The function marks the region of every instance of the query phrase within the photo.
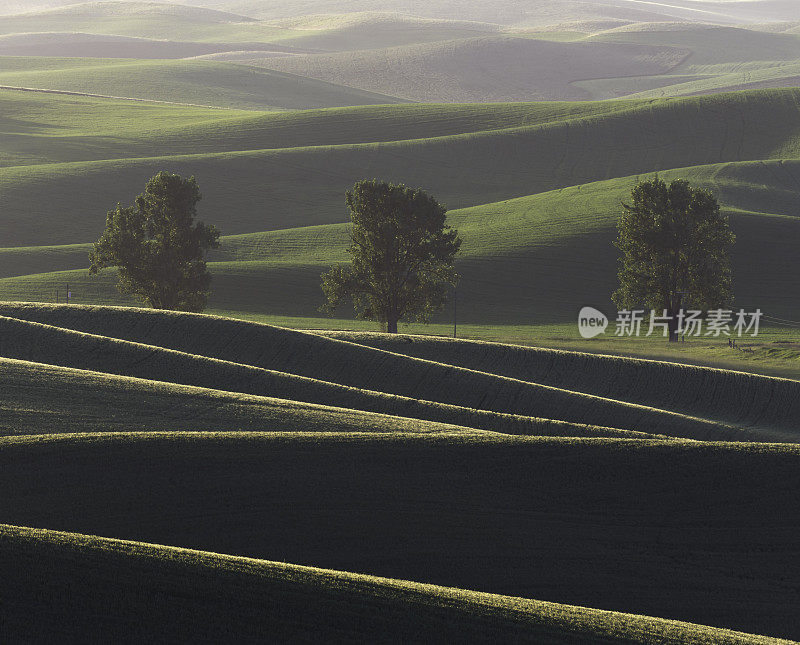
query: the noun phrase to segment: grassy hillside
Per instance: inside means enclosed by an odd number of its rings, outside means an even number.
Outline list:
[[[26,19],[10,18],[11,24],[23,27],[41,27],[41,31],[7,32],[1,27],[0,52],[10,55],[85,56],[119,58],[178,58],[223,52],[250,50],[280,50],[300,52],[359,50],[467,38],[498,33],[499,25],[461,21],[428,20],[396,14],[366,12],[337,17],[300,18],[268,24],[241,20],[212,22],[205,28],[199,26],[196,19],[188,31],[164,32],[161,25],[183,21],[173,8],[166,7],[158,25],[153,19],[154,13],[143,7],[140,13],[120,13],[118,21],[112,21],[109,10],[104,16],[90,17],[87,12],[82,16],[75,10],[57,21],[51,12]]]
[[[572,81],[601,76],[640,76],[668,72],[687,56],[687,51],[661,47],[583,43],[566,43],[502,36],[370,51],[296,56],[265,61],[264,65],[270,68],[416,101],[451,102],[474,102],[577,99],[588,98],[580,89],[572,86]],[[523,61],[537,61],[534,66]],[[568,60],[568,69],[561,64]]]
[[[25,435],[40,434],[44,423],[54,432],[208,431],[347,432],[435,432],[476,433],[473,429],[404,417],[398,417],[298,402],[160,382],[9,359],[0,359],[2,389],[0,405],[3,415],[0,421],[0,435]],[[523,434],[540,434],[544,436],[581,436],[636,437],[638,433],[552,421],[521,418],[504,423],[498,418],[496,426]]]
[[[706,65],[762,62],[771,61],[792,61],[800,59],[800,38],[792,34],[768,33],[739,28],[719,27],[695,28],[682,26],[658,25],[649,26],[630,25],[602,32],[589,39],[597,42],[668,46],[689,50],[691,53],[677,69],[681,71],[692,72],[700,71]],[[736,47],[731,47],[731,43],[736,43]]]
[[[631,0],[498,2],[330,0],[187,0],[192,4],[108,1],[62,7],[59,0],[33,0],[50,9],[0,18],[0,565],[0,641],[443,641],[562,643],[787,643],[800,639],[800,486],[800,361],[797,250],[800,239],[800,88],[800,39],[790,23],[744,29],[730,25],[793,17],[794,1]],[[696,338],[668,347],[663,338],[616,339],[609,295],[616,284],[615,224],[635,182],[656,172],[665,179],[685,178],[717,195],[738,238],[733,256],[735,308],[765,311],[767,328],[758,339]],[[345,189],[371,176],[422,187],[444,202],[463,240],[457,289],[432,326],[400,329],[463,335],[543,344],[537,347],[430,336],[378,334],[344,307],[333,320],[321,318],[320,273],[347,258]],[[115,291],[115,270],[89,277],[86,257],[110,207],[131,200],[160,169],[196,176],[204,196],[198,216],[226,234],[208,260],[214,281],[209,310],[229,317],[97,305],[138,304]],[[586,304],[608,310],[613,322],[605,337],[575,342],[575,315]],[[776,85],[788,88],[707,95],[719,89]],[[622,100],[519,102],[524,98],[617,98]]]
[[[109,2],[107,7],[93,3],[86,3],[76,8],[62,6],[71,3],[63,0],[32,0],[55,8],[54,9],[10,18],[14,31],[23,31],[44,21],[70,20],[78,25],[95,25],[95,29],[120,29],[158,31],[160,26],[155,20],[146,20],[148,14],[159,16],[163,22],[183,16],[196,33],[210,37],[226,30],[232,24],[242,24],[245,15],[266,19],[293,19],[305,15],[361,12],[365,11],[398,12],[439,19],[459,18],[505,24],[524,22],[528,24],[549,25],[571,19],[586,18],[588,12],[598,18],[624,14],[635,20],[669,20],[669,13],[659,12],[658,8],[631,7],[629,2],[623,10],[618,6],[576,6],[572,0],[536,0],[524,9],[512,0],[503,0],[490,7],[474,2],[467,3],[445,0],[434,5],[405,0],[393,0],[387,3],[374,0],[351,0],[345,2],[330,0],[295,0],[277,5],[268,5],[252,0],[189,0],[188,4],[234,11],[235,15],[184,8],[178,10],[164,5],[148,8],[146,3],[130,3],[138,5],[133,11],[141,15],[128,26],[119,24],[126,15],[121,3]],[[250,29],[256,29],[262,25],[248,21]],[[23,11],[28,5],[18,7],[16,11]]]
[[[490,20],[503,23],[522,23],[534,25],[549,25],[575,19],[621,17],[639,21],[674,19],[715,20],[723,23],[754,22],[758,20],[789,20],[795,17],[796,7],[791,0],[746,0],[742,2],[721,3],[714,0],[678,0],[657,4],[643,4],[634,0],[607,0],[601,4],[579,4],[571,0],[533,0],[523,5],[511,0],[502,0],[490,6],[473,1],[444,0],[433,5],[412,0],[393,0],[389,2],[378,2],[374,0],[313,0],[291,0],[278,6],[265,6],[255,0],[190,0],[194,5],[228,7],[249,15],[271,17],[325,11],[358,11],[376,9],[405,11],[427,16],[450,18],[457,16],[475,20]]]
[[[406,13],[387,11],[388,6],[354,6],[354,13],[319,14],[319,3],[267,23],[240,15],[173,4],[126,2],[89,3],[7,17],[0,29],[0,55],[90,56],[112,58],[206,58],[206,62],[237,62],[256,67],[264,67],[409,100],[438,102],[603,99],[663,89],[657,96],[689,95],[712,90],[796,86],[796,74],[768,72],[770,67],[800,63],[800,41],[788,23],[774,29],[731,27],[695,22],[668,22],[677,18],[687,19],[687,11],[665,3],[653,12],[624,0],[618,4],[538,7],[535,20],[527,20],[527,25],[500,25],[496,14],[491,22],[422,18],[425,6],[405,7]],[[35,87],[86,88],[78,91],[115,96],[128,96],[113,89],[134,84],[148,98],[163,96],[165,88],[176,84],[173,101],[196,103],[184,97],[198,93],[183,87],[185,72],[147,67],[146,73],[117,69],[96,74],[34,75]],[[688,18],[730,24],[718,4],[699,10],[695,2]],[[744,63],[758,70],[757,79],[720,78]],[[252,96],[213,97],[217,104],[252,107]],[[255,106],[303,106],[296,101],[255,102]],[[582,14],[577,22],[569,16],[579,6]],[[701,90],[681,85],[703,81]],[[308,54],[299,56],[275,55],[288,52]],[[163,78],[161,86],[148,77]],[[553,16],[551,22],[540,22],[547,15]]]
[[[155,171],[166,169],[197,177],[205,197],[200,209],[201,218],[220,225],[224,233],[233,234],[344,221],[343,192],[359,178],[378,177],[424,187],[453,209],[605,179],[699,164],[771,158],[792,158],[798,154],[796,134],[800,121],[799,90],[774,90],[758,92],[630,104],[630,109],[597,116],[501,130],[393,142],[295,148],[12,167],[0,170],[0,189],[4,194],[6,216],[0,226],[0,238],[15,246],[81,243],[95,238],[103,223],[106,210],[119,201],[128,202]],[[51,208],[56,198],[61,208],[55,214]]]
[[[0,33],[75,32],[143,37],[170,40],[180,33],[181,40],[229,42],[246,42],[280,40],[291,36],[293,31],[273,26],[236,14],[174,4],[139,2],[90,2],[58,8],[3,17]]]
[[[621,202],[628,198],[635,176],[557,190],[523,198],[452,211],[448,217],[464,239],[459,267],[462,278],[459,288],[459,321],[466,324],[525,325],[573,321],[579,308],[588,304],[611,310],[610,295],[615,287],[617,255],[612,244]],[[738,238],[733,255],[736,307],[760,309],[772,316],[797,321],[800,292],[795,280],[795,249],[800,240],[800,222],[794,217],[800,183],[800,166],[795,162],[754,162],[697,167],[662,173],[665,179],[682,177],[716,192],[731,217],[732,227]],[[319,274],[332,264],[346,260],[347,233],[343,225],[301,228],[224,237],[221,249],[211,255],[214,280],[211,307],[217,310],[321,318],[318,308],[322,301]],[[63,301],[66,283],[70,283],[74,302],[109,304],[137,304],[117,294],[113,272],[91,279],[86,270],[89,245],[8,249],[0,251],[0,275],[21,277],[0,277],[0,299],[53,302],[59,289]],[[343,306],[339,315],[351,318],[352,310]],[[450,307],[438,319],[452,321]]]
[[[581,80],[576,85],[597,99],[612,98],[624,95],[634,98],[646,98],[695,95],[707,93],[772,87],[797,86],[798,68],[800,64],[800,37],[789,33],[677,23],[659,23],[651,25],[631,24],[592,35],[588,42],[624,43],[679,48],[690,53],[670,74]]]
[[[4,133],[0,148],[0,162],[3,166],[30,165],[41,163],[96,160],[226,151],[272,149],[429,138],[557,123],[561,121],[607,114],[632,108],[629,102],[472,104],[455,106],[421,105],[368,106],[282,112],[222,110],[198,107],[156,105],[147,103],[7,90],[0,90],[0,125]],[[54,71],[73,64],[71,59],[36,59],[37,66]],[[7,59],[25,64],[34,59]]]
[[[297,432],[419,432],[471,434],[485,432],[515,435],[644,438],[654,435],[621,429],[550,419],[477,410],[444,404],[411,402],[400,397],[382,397],[328,386],[327,391],[340,394],[326,400],[369,408],[376,412],[228,391],[253,387],[223,381],[224,375],[232,373],[230,367],[221,366],[215,378],[210,371],[197,382],[212,383],[227,390],[187,386],[172,382],[157,381],[2,358],[3,392],[0,397],[4,417],[0,425],[0,434],[29,435],[42,433],[42,420],[47,419],[60,433],[123,431],[172,431],[176,430],[229,432],[252,431]],[[185,374],[168,374],[162,370],[148,375],[172,379],[188,378]],[[319,383],[312,384],[318,392],[300,392],[299,397],[306,399],[320,395]],[[97,367],[112,369],[109,361]],[[311,382],[294,379],[295,385]],[[297,387],[282,393],[298,393]],[[283,382],[294,380],[284,375]],[[480,426],[486,431],[464,425]],[[383,414],[391,410],[397,415]]]
[[[213,551],[525,597],[646,614],[787,638],[798,637],[796,515],[786,512],[800,502],[794,480],[800,457],[797,447],[599,439],[551,439],[491,437],[429,437],[422,435],[171,434],[73,435],[7,438],[0,441],[0,484],[7,493],[0,500],[0,512],[5,522]]]
[[[4,336],[0,349],[0,355],[23,360],[197,386],[422,419],[489,430],[504,431],[503,425],[518,426],[521,421],[473,412],[477,410],[528,417],[535,417],[682,437],[727,440],[796,440],[793,426],[788,426],[782,416],[792,410],[785,408],[765,416],[760,408],[740,424],[720,419],[698,417],[556,387],[391,354],[356,345],[337,347],[337,341],[322,339],[323,348],[308,339],[300,346],[318,351],[318,358],[300,366],[273,358],[265,368],[96,335],[8,318],[0,318]],[[358,374],[341,367],[344,356],[362,365]],[[777,390],[791,392],[792,381]],[[529,434],[524,429],[510,430],[511,434]]]
[[[771,420],[791,432],[796,428],[794,414],[789,412],[796,382],[751,375],[738,372],[692,367],[671,363],[618,358],[609,356],[475,341],[427,337],[395,337],[375,333],[319,332],[330,338],[336,338],[427,360],[432,360],[518,379],[580,391],[590,394],[719,419],[742,426],[769,425]],[[708,386],[712,382],[716,385],[712,392]]]
[[[31,361],[331,405],[349,401],[347,407],[410,416],[505,432],[497,419],[455,417],[456,410],[410,403],[413,399],[484,410],[695,438],[753,439],[762,436],[796,441],[794,398],[798,398],[796,382],[740,374],[576,354],[566,354],[551,350],[515,352],[501,346],[472,347],[461,342],[428,344],[403,338],[399,345],[373,347],[300,332],[239,321],[188,315],[168,315],[149,310],[5,305],[1,314],[46,324],[33,324],[10,318],[0,318],[5,338],[0,345],[3,356]],[[690,400],[681,393],[699,391],[712,379],[720,391]],[[468,353],[487,354],[484,360],[463,357]],[[528,369],[516,367],[521,360]]]
[[[572,643],[578,638],[607,643],[628,642],[671,644],[681,642],[736,644],[778,643],[772,639],[685,623],[495,595],[239,557],[51,531],[5,526],[0,529],[7,585],[18,592],[2,596],[9,618],[0,629],[6,638],[58,635],[84,637],[83,626],[74,617],[90,613],[101,618],[92,624],[93,633],[104,639],[190,638],[196,641],[234,638],[239,642],[266,635],[296,640],[334,632],[349,639],[381,642],[388,634],[413,640],[469,638],[471,642],[513,639],[518,642]],[[163,588],[181,596],[182,602],[170,601],[166,610],[160,599]],[[75,574],[88,582],[78,593],[67,591]],[[124,614],[110,606],[109,598],[123,599]],[[110,567],[119,573],[112,582],[104,573]],[[35,607],[37,623],[28,619]],[[150,621],[137,620],[146,614]]]
[[[324,51],[346,51],[376,49],[413,44],[469,38],[496,33],[501,29],[497,24],[450,20],[421,19],[415,16],[394,13],[372,12],[357,12],[349,14],[298,16],[271,23],[278,26],[292,30],[296,33],[287,41],[293,46]]]
[[[24,71],[16,71],[0,68],[0,86],[55,90],[115,97],[142,99],[230,108],[253,109],[277,108],[296,109],[398,102],[397,99],[285,73],[215,61],[187,60],[142,61],[122,59],[98,59],[91,64],[92,59],[82,59],[72,68],[72,59],[61,59],[61,64],[43,69],[30,70],[24,57],[21,61]]]
[[[795,87],[800,86],[800,60],[784,65],[769,65],[759,69],[752,69],[748,66],[744,70],[697,78],[687,78],[684,82],[680,82],[661,89],[645,91],[630,94],[628,98],[652,98],[665,96],[696,95],[733,91],[756,89],[770,87]]]
[[[225,43],[197,43],[126,36],[79,33],[73,32],[60,33],[56,32],[8,34],[0,36],[0,55],[5,56],[116,58],[147,59],[161,59],[193,57],[213,54],[244,48],[242,43],[231,44]],[[290,47],[273,44],[263,45],[248,42],[247,46],[257,50],[264,50],[264,54],[295,51]]]

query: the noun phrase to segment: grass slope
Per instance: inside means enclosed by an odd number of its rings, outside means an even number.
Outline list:
[[[352,399],[351,407],[390,413],[400,408],[413,417],[418,406],[388,397],[382,407],[375,392],[500,413],[557,418],[572,422],[699,438],[796,440],[797,382],[718,371],[547,350],[525,350],[495,345],[476,345],[403,338],[396,343],[355,339],[356,344],[282,328],[206,316],[170,314],[148,310],[55,306],[0,306],[1,314],[18,318],[0,318],[7,338],[0,346],[3,356],[94,370],[336,405]],[[503,432],[502,419],[482,419],[477,414],[472,422],[448,417],[421,417]],[[29,319],[46,325],[22,322]]]
[[[599,33],[591,37],[590,41],[601,42],[675,47],[688,50],[692,53],[675,70],[689,73],[703,71],[707,65],[745,63],[772,61],[795,61],[800,59],[800,38],[792,34],[768,33],[739,28],[709,26],[705,28],[687,27],[683,26],[676,28],[669,25],[645,27],[630,25]],[[736,47],[731,47],[731,43],[736,43]]]
[[[588,304],[611,310],[610,295],[616,285],[616,254],[612,244],[621,201],[627,199],[636,180],[635,176],[557,190],[519,199],[452,211],[448,216],[465,241],[458,267],[462,277],[459,289],[459,322],[466,324],[522,325],[573,322],[580,308]],[[738,241],[733,254],[736,306],[748,309],[760,308],[769,315],[797,321],[800,291],[795,280],[795,249],[800,240],[800,223],[794,215],[800,187],[800,163],[775,161],[704,166],[661,173],[665,179],[682,177],[714,191],[730,214]],[[332,264],[346,260],[347,230],[341,224],[223,237],[221,249],[211,255],[214,283],[210,306],[216,310],[317,318],[322,298],[319,274]],[[93,279],[86,270],[89,245],[0,249],[0,276],[0,299],[53,302],[59,289],[63,301],[66,283],[70,284],[75,302],[102,304],[137,304],[117,292],[113,271]],[[453,321],[450,308],[438,318],[440,322]],[[339,315],[352,317],[352,310],[344,306]]]
[[[678,622],[407,582],[162,546],[5,525],[0,528],[6,590],[17,590],[3,596],[4,618],[0,634],[9,639],[53,636],[83,638],[86,627],[75,616],[98,615],[90,629],[96,637],[106,640],[190,639],[197,642],[234,639],[239,642],[278,637],[296,641],[334,632],[342,638],[380,642],[392,637],[416,640],[446,639],[495,642],[512,638],[518,642],[571,643],[580,638],[605,643],[629,642],[669,644],[690,641],[697,643],[750,644],[776,642],[763,637]],[[70,583],[74,575],[87,582],[77,594]],[[112,581],[104,574],[109,568],[119,573]],[[167,589],[172,597],[165,605],[161,599]],[[35,607],[36,623],[28,618]]]
[[[404,0],[393,0],[387,3],[374,0],[350,0],[344,3],[338,0],[295,0],[277,5],[269,5],[251,0],[190,0],[188,4],[210,7],[226,7],[236,15],[198,11],[190,7],[175,9],[164,4],[130,3],[133,7],[127,8],[119,2],[109,2],[105,8],[97,3],[85,3],[76,7],[63,7],[67,2],[63,0],[32,0],[40,5],[49,4],[53,9],[9,17],[12,22],[10,28],[16,31],[28,30],[43,21],[66,21],[78,25],[94,25],[96,29],[159,30],[163,29],[152,15],[169,24],[182,17],[198,32],[209,37],[223,33],[234,25],[242,29],[244,15],[271,20],[292,20],[304,15],[347,13],[370,11],[410,13],[419,16],[447,20],[455,18],[505,24],[521,22],[542,25],[554,24],[570,19],[585,18],[588,10],[592,17],[601,18],[625,14],[636,20],[667,20],[670,14],[660,13],[656,7],[649,11],[645,8],[627,6],[624,10],[617,6],[576,6],[572,0],[535,0],[524,8],[512,0],[503,0],[490,7],[474,2],[467,3],[445,0],[434,5]],[[259,23],[250,22],[249,29],[259,29]],[[129,25],[119,25],[127,14]],[[16,9],[23,11],[28,5]]]
[[[348,432],[478,432],[471,429],[431,422],[297,402],[180,385],[0,358],[0,412],[0,435],[40,434],[44,426],[53,432],[210,431]],[[530,419],[527,428],[530,434],[537,434],[537,426],[543,435],[562,436],[602,436],[635,437],[636,433],[562,423]]]
[[[760,69],[747,68],[743,70],[704,78],[691,79],[663,88],[629,94],[629,98],[652,98],[666,96],[683,96],[707,94],[732,91],[747,90],[769,87],[795,87],[800,86],[800,60],[784,65],[770,65]]]
[[[79,33],[73,32],[45,32],[35,33],[7,34],[0,36],[0,55],[5,56],[25,57],[29,56],[44,57],[159,59],[182,58],[212,55],[244,48],[242,43],[231,44],[225,43],[197,43],[126,36]],[[273,53],[304,52],[290,47],[273,44],[246,43],[247,47],[253,50],[263,50],[264,54]]]
[[[280,370],[280,354],[268,369],[179,351],[10,318],[0,318],[4,335],[0,348],[0,355],[9,358],[197,386],[422,419],[502,432],[507,425],[511,434],[531,434],[519,416],[561,420],[572,423],[608,426],[621,429],[701,439],[736,440],[795,440],[794,435],[768,426],[744,427],[563,389],[392,354],[328,339],[317,339],[319,356],[313,362],[293,362],[294,371]],[[341,368],[341,359],[347,356],[364,368],[359,372]],[[324,378],[334,373],[340,377],[337,381]],[[316,345],[310,338],[305,345]]]
[[[375,12],[355,12],[346,14],[301,16],[274,22],[274,25],[293,30],[295,34],[287,42],[296,47],[328,51],[346,51],[376,49],[398,46],[470,38],[497,33],[500,28],[497,24],[450,20],[422,19],[414,16],[395,13]]]
[[[501,0],[489,6],[475,1],[443,0],[434,4],[405,0],[392,0],[386,3],[373,0],[313,0],[291,0],[276,6],[266,6],[255,0],[231,0],[224,2],[209,0],[193,0],[193,4],[226,6],[243,13],[260,17],[283,17],[312,12],[333,12],[375,10],[412,12],[418,15],[440,18],[460,17],[472,20],[487,20],[504,24],[520,24],[544,26],[580,19],[626,19],[638,21],[668,20],[677,18],[715,20],[727,23],[754,22],[759,15],[774,20],[796,18],[791,0],[760,0],[722,4],[715,1],[680,0],[656,4],[643,4],[635,0],[607,0],[602,3],[577,3],[573,0],[531,0],[523,5],[513,0]]]
[[[670,48],[592,43],[563,43],[505,36],[499,36],[370,51],[307,55],[267,59],[263,64],[269,68],[416,101],[439,102],[489,102],[504,101],[584,99],[589,97],[570,82],[600,76],[641,76],[667,72],[680,63],[689,52]]]
[[[796,382],[731,371],[694,367],[673,363],[621,358],[602,355],[474,341],[424,337],[395,337],[384,334],[343,332],[321,332],[327,337],[340,339],[407,355],[523,380],[577,390],[595,395],[724,420],[733,424],[747,425],[769,424],[768,418],[774,419],[776,427],[782,426],[791,433],[798,429],[797,416],[800,411],[787,413],[800,388]]]
[[[630,104],[621,102],[565,103],[517,103],[449,106],[400,104],[392,106],[370,106],[282,112],[220,110],[198,107],[153,105],[145,103],[49,94],[0,90],[0,126],[3,132],[0,161],[3,166],[183,154],[283,148],[418,139],[551,124],[561,121],[603,115],[630,108]],[[40,59],[37,64],[44,69],[55,70],[73,63],[60,59]]]
[[[399,102],[391,97],[285,73],[224,62],[201,60],[171,60],[149,61],[121,59],[82,59],[72,67],[72,59],[55,59],[62,63],[43,69],[8,70],[0,68],[0,86],[54,90],[96,95],[244,109],[297,109]]]
[[[75,32],[142,37],[169,40],[180,34],[182,39],[194,41],[241,42],[268,41],[285,39],[294,35],[291,30],[276,27],[236,14],[182,5],[153,2],[88,2],[74,5],[4,17],[0,32],[6,34],[46,32]]]
[[[798,586],[797,516],[798,492],[796,476],[800,454],[798,447],[600,439],[546,439],[479,436],[258,434],[175,434],[72,435],[7,438],[0,440],[0,514],[6,523],[185,547],[476,590],[670,618],[784,638],[800,637],[797,612]]]
[[[388,400],[394,401],[398,416],[301,402],[115,375],[10,359],[0,359],[2,365],[0,407],[3,412],[0,435],[40,434],[44,420],[59,432],[148,431],[197,431],[360,432],[402,432],[475,433],[481,430],[429,420],[446,419],[463,424],[468,423],[506,434],[543,436],[644,438],[651,435],[624,430],[541,418],[465,409],[450,405],[405,403],[398,397],[386,397],[373,407],[389,410]],[[346,403],[346,391],[339,389],[341,402]]]
[[[614,110],[608,114],[501,130],[391,142],[173,156],[13,167],[0,170],[0,186],[5,202],[0,238],[15,246],[79,243],[94,239],[103,226],[105,210],[119,201],[128,202],[152,173],[164,169],[197,176],[206,198],[201,205],[201,218],[221,225],[224,233],[232,234],[343,221],[346,216],[342,194],[356,179],[375,176],[425,187],[453,209],[610,178],[692,165],[771,158],[791,158],[798,155],[797,131],[800,126],[799,90],[771,90],[745,93],[630,104],[629,110]],[[56,198],[60,206],[57,218],[51,207]]]
[[[190,9],[182,9],[187,18],[209,22],[241,21],[244,15],[264,19],[295,19],[299,16],[314,14],[350,13],[367,11],[398,12],[443,20],[462,19],[514,25],[526,25],[540,28],[573,20],[623,20],[630,21],[699,20],[729,24],[796,20],[796,7],[792,0],[750,0],[723,3],[715,1],[676,0],[666,3],[645,5],[635,0],[607,0],[601,4],[577,3],[573,0],[532,0],[523,5],[514,0],[501,0],[489,6],[476,1],[444,0],[433,4],[409,0],[393,0],[389,2],[374,0],[291,0],[278,4],[265,4],[256,0],[187,0],[186,4],[236,12],[234,16],[208,12],[192,14]],[[56,8],[71,4],[71,0],[33,0],[23,3],[18,0],[10,0],[6,12],[29,10],[31,6]],[[56,10],[44,15],[55,15],[91,17],[98,14],[97,3],[89,3],[76,8]],[[113,15],[122,13],[114,5],[120,3],[107,3],[112,6],[104,12]],[[168,16],[163,4],[150,10]],[[148,5],[144,3],[130,3],[138,5],[135,11],[140,14]],[[36,20],[37,15],[33,13],[20,19]]]

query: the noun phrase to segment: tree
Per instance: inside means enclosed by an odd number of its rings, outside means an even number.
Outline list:
[[[670,317],[669,341],[677,340],[678,314],[682,307],[706,311],[732,304],[731,274],[729,253],[735,239],[726,216],[721,213],[719,203],[709,191],[693,188],[684,180],[675,180],[668,185],[657,176],[652,179],[638,183],[632,191],[632,204],[623,204],[623,211],[618,224],[618,238],[615,244],[622,252],[618,274],[620,285],[612,297],[617,307],[630,309],[641,306],[661,312],[665,309]]]
[[[123,293],[132,294],[153,308],[199,312],[204,309],[209,293],[211,278],[206,266],[205,257],[208,250],[219,246],[218,238],[220,234],[214,226],[194,221],[197,214],[196,207],[201,195],[194,177],[184,179],[176,174],[161,171],[147,182],[144,192],[137,197],[133,206],[125,207],[118,204],[116,209],[107,213],[106,229],[90,253],[90,274],[97,274],[102,268],[115,267],[119,269],[119,290]]]
[[[345,194],[351,217],[349,253],[351,257],[351,264],[335,266],[322,275],[322,287],[327,300],[322,310],[332,313],[344,298],[351,298],[359,318],[384,322],[389,333],[397,333],[398,321],[409,319],[425,322],[444,305],[449,289],[457,283],[458,277],[454,267],[454,258],[462,244],[456,231],[446,225],[446,208],[424,191],[374,180],[365,180],[357,183]]]

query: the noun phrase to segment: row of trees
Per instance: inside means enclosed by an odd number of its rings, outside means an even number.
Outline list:
[[[322,309],[332,314],[344,300],[352,300],[358,317],[382,322],[389,333],[396,333],[400,320],[427,321],[444,306],[449,290],[459,281],[454,262],[462,243],[456,230],[446,224],[446,208],[424,191],[374,180],[364,180],[345,193],[350,215],[350,264],[335,266],[321,276],[326,302]],[[619,307],[632,309],[639,306],[666,311],[674,318],[682,307],[708,310],[732,303],[729,251],[735,239],[714,195],[679,179],[668,184],[657,177],[636,184],[629,204],[624,204],[616,244],[621,252],[619,287],[611,297]],[[194,311],[204,310],[210,293],[211,276],[206,265],[207,252],[218,247],[220,232],[213,226],[196,221],[200,192],[195,179],[162,172],[151,178],[133,205],[108,211],[105,230],[90,254],[90,273],[95,274],[106,267],[118,267],[120,291],[133,295],[154,308]]]

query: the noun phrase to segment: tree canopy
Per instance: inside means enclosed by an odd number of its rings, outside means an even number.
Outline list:
[[[193,176],[188,179],[166,172],[159,172],[147,182],[144,192],[137,196],[133,205],[125,207],[119,204],[107,214],[105,231],[90,253],[90,274],[96,274],[105,267],[117,267],[119,271],[119,288],[121,292],[131,294],[154,308],[200,312],[204,309],[209,295],[211,276],[207,269],[205,257],[208,250],[219,246],[218,238],[220,234],[214,226],[195,221],[201,194]]]
[[[327,300],[322,309],[332,313],[344,298],[351,298],[358,317],[383,322],[388,332],[396,334],[398,321],[404,320],[429,321],[432,315],[443,307],[449,291],[458,281],[453,261],[462,243],[457,232],[446,224],[446,209],[425,191],[375,180],[358,181],[346,195],[346,202],[350,210],[350,264],[335,266],[322,276],[322,287]]]
[[[729,253],[735,239],[726,216],[721,213],[719,203],[709,191],[692,187],[686,180],[674,180],[669,185],[657,176],[634,186],[631,204],[623,204],[623,212],[619,220],[617,246],[622,252],[618,274],[620,285],[612,297],[618,307],[629,309],[642,306],[658,311],[666,310],[669,316],[675,317],[681,307],[706,311],[732,304],[733,296]]]

